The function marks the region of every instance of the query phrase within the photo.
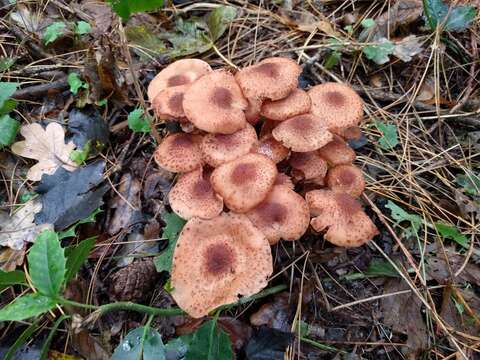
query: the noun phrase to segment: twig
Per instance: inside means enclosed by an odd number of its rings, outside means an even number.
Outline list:
[[[13,94],[12,98],[18,100],[34,100],[45,96],[46,95],[52,95],[66,90],[69,88],[66,77],[48,83],[37,85],[32,86],[22,89],[18,90]]]

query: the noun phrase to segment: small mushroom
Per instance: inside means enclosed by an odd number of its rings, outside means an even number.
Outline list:
[[[304,114],[289,119],[282,122],[272,130],[272,134],[275,139],[280,142],[286,147],[296,152],[308,152],[316,150],[325,145],[333,139],[333,135],[328,131],[323,122],[316,117],[310,114]]]
[[[207,132],[212,133],[231,134],[244,128],[247,124],[244,111],[247,108],[248,104],[241,91],[232,74],[224,70],[215,70],[202,77],[192,84],[185,93],[183,103],[183,107],[186,117],[198,128]]]
[[[339,134],[340,135],[345,139],[348,140],[358,140],[360,139],[362,135],[362,131],[360,127],[358,126],[352,126],[341,130]]]
[[[369,217],[365,214],[360,203],[354,198],[347,194],[339,193],[335,193],[330,190],[314,190],[307,193],[305,199],[310,209],[310,213],[313,217],[311,221],[311,225],[314,230],[318,232],[322,232],[326,231],[324,238],[335,245],[345,247],[357,247],[362,245],[370,240],[378,234],[378,230]]]
[[[204,219],[210,219],[219,215],[223,209],[223,199],[214,192],[210,182],[210,174],[201,168],[184,174],[180,176],[168,195],[170,205],[173,211],[182,218],[187,220],[193,217],[198,217]]]
[[[197,169],[203,165],[200,143],[203,136],[183,133],[177,133],[167,136],[157,148],[154,153],[154,159],[158,165],[167,170],[173,172],[188,172]]]
[[[333,192],[338,193],[346,193],[354,197],[359,197],[363,192],[365,188],[365,183],[363,174],[361,170],[357,167],[353,165],[338,165],[328,170],[326,178],[326,184]]]
[[[208,134],[204,136],[201,145],[204,160],[212,167],[217,167],[222,164],[233,160],[250,152],[252,148],[257,141],[257,136],[254,128],[248,123],[244,128],[232,134],[227,135],[221,134]]]
[[[256,206],[265,199],[273,186],[278,172],[275,163],[263,155],[251,153],[221,165],[214,170],[211,177],[211,182],[214,189],[223,199],[226,206],[231,210],[239,213],[243,213],[248,211]]]
[[[178,86],[167,88],[159,92],[152,102],[152,106],[156,114],[160,119],[167,120],[177,120],[185,118],[185,114],[183,108],[183,100],[184,94],[188,86],[182,85]]]
[[[293,169],[292,174],[295,180],[305,180],[316,183],[320,185],[324,185],[324,179],[327,173],[328,167],[326,161],[319,156],[317,152],[312,152],[298,153],[292,152],[289,159],[289,164]]]
[[[302,70],[300,66],[295,61],[291,59],[279,57],[273,57],[262,60],[258,64],[246,67],[238,72],[235,77],[242,90],[243,94],[250,99],[262,99],[279,100],[286,97],[288,94],[298,87],[298,78]]]
[[[257,293],[267,285],[267,280],[273,272],[271,250],[268,242],[264,235],[257,229],[245,215],[230,213],[224,213],[208,221],[193,217],[186,223],[179,237],[174,251],[171,280],[173,289],[172,295],[177,304],[193,318],[199,318],[206,315],[219,306],[236,302],[240,296],[249,296]]]
[[[149,101],[152,102],[159,93],[164,89],[177,86],[190,84],[202,76],[212,71],[210,65],[204,61],[199,59],[182,59],[172,63],[159,72],[150,83],[147,90]]]
[[[279,141],[275,140],[271,134],[265,136],[254,145],[252,152],[264,155],[271,159],[273,162],[278,163],[284,160],[289,154],[290,150],[284,146]]]
[[[335,166],[343,164],[351,164],[355,160],[356,156],[355,151],[339,136],[335,135],[332,141],[328,143],[324,146],[318,150],[318,154],[324,159],[328,162],[329,166]]]
[[[323,84],[312,87],[308,92],[308,94],[312,100],[312,104],[310,112],[317,117],[321,119],[332,132],[339,133],[344,129],[358,125],[361,121],[363,117],[363,102],[359,95],[349,86],[344,84],[328,82]]]
[[[304,198],[288,187],[283,185],[276,185],[269,194],[266,199],[253,209],[246,213],[248,217],[252,222],[266,237],[272,246],[282,239],[291,241],[298,240],[305,232],[309,225],[310,218],[309,209]]]
[[[261,115],[271,120],[282,121],[295,116],[309,112],[311,105],[311,99],[305,91],[300,89],[294,89],[287,97],[280,100],[274,101],[266,100],[261,107]]]

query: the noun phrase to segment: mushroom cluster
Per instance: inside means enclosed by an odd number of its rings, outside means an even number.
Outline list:
[[[188,221],[180,235],[174,253],[172,273],[173,296],[181,308],[193,317],[200,317],[219,306],[236,301],[240,295],[251,295],[264,288],[273,270],[270,246],[282,240],[293,241],[300,239],[311,225],[313,230],[324,233],[324,238],[337,246],[351,247],[360,246],[374,237],[379,232],[357,199],[366,187],[362,171],[354,165],[355,153],[346,141],[360,135],[359,124],[363,117],[363,102],[356,92],[345,84],[327,83],[315,86],[306,92],[298,87],[298,78],[302,70],[296,62],[287,58],[273,57],[233,73],[225,69],[212,70],[208,63],[198,59],[185,59],[174,62],[162,70],[149,84],[148,97],[156,114],[161,120],[178,122],[183,131],[167,135],[155,151],[154,159],[161,168],[180,174],[169,195],[169,202],[173,211]]]

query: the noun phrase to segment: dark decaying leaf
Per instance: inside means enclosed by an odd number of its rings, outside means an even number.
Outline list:
[[[129,265],[114,273],[111,279],[111,291],[112,297],[119,301],[127,301],[140,302],[146,299],[156,284],[156,277],[157,275],[155,267],[151,258],[146,258],[142,259],[138,259]]]
[[[289,304],[289,294],[285,292],[275,295],[273,302],[263,304],[257,311],[250,316],[250,321],[252,325],[257,326],[266,326],[270,328],[284,331],[288,331],[290,324],[289,317],[290,319]]]
[[[69,112],[68,130],[73,134],[72,139],[78,149],[82,148],[90,141],[93,149],[98,149],[107,146],[109,134],[108,126],[97,110],[93,108],[86,107],[82,109],[75,108]]]
[[[93,336],[92,336],[88,330],[83,329],[78,332],[73,332],[72,342],[74,347],[76,351],[86,359],[93,360],[110,360],[110,354],[98,340]]]
[[[273,329],[266,327],[261,327],[251,338],[246,347],[246,356],[248,360],[272,360],[283,359],[286,348],[294,341],[294,334]]]
[[[463,265],[465,261],[465,256],[458,253],[452,248],[444,248],[445,256],[441,250],[435,251],[436,255],[433,255],[426,258],[427,272],[430,277],[442,284],[449,283],[453,280],[457,283],[464,283],[466,282],[480,286],[480,267],[472,263],[467,263],[455,279],[452,279],[452,275],[456,273]]]
[[[37,193],[41,194],[42,207],[42,211],[36,214],[35,219],[36,224],[50,223],[54,225],[56,230],[62,230],[76,222],[87,217],[102,204],[102,198],[108,189],[107,185],[100,185],[103,180],[103,171],[106,163],[100,160],[85,167],[79,168],[72,172],[67,171],[61,167],[52,175],[43,175],[40,183],[36,189]]]

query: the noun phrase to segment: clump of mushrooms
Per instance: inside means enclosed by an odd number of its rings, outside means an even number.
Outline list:
[[[271,246],[281,241],[297,241],[309,230],[324,233],[324,239],[337,246],[350,247],[360,246],[373,238],[379,231],[364,211],[358,199],[366,187],[361,169],[354,165],[355,153],[346,141],[361,136],[359,125],[363,118],[363,102],[356,92],[346,84],[324,83],[305,91],[298,88],[298,78],[302,70],[296,62],[288,58],[272,57],[233,73],[226,69],[213,69],[204,61],[197,59],[179,60],[165,67],[151,82],[148,89],[149,100],[159,120],[178,122],[184,131],[166,135],[154,154],[154,160],[162,169],[180,174],[168,197],[172,210],[187,221],[177,241],[173,259],[172,276],[173,296],[179,306],[194,318],[203,317],[219,306],[237,301],[239,295],[252,295],[265,287],[273,271]]]

